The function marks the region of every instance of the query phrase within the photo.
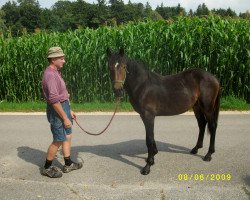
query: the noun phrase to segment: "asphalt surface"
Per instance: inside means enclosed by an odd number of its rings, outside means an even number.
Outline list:
[[[151,167],[151,173],[146,176],[140,175],[140,169],[144,166],[147,155],[144,127],[139,115],[117,115],[109,128],[103,135],[97,137],[85,135],[75,124],[73,128],[72,157],[84,162],[83,168],[64,175],[59,179],[51,179],[40,175],[40,167],[44,165],[47,150],[52,138],[47,120],[45,115],[0,115],[0,200],[19,199],[95,199],[105,200],[116,199],[150,200],[181,199],[219,199],[223,200],[230,199],[245,200],[250,199],[250,119],[250,113],[246,114],[220,114],[216,140],[216,151],[211,162],[205,162],[201,160],[208,150],[209,140],[209,134],[205,135],[203,148],[195,155],[188,154],[196,143],[198,135],[198,127],[194,115],[182,115],[170,117],[157,117],[155,124],[155,138],[159,152],[155,157],[155,165]],[[89,131],[97,132],[105,127],[111,115],[80,115],[77,120]],[[64,164],[62,154],[60,149],[53,164],[61,168]]]

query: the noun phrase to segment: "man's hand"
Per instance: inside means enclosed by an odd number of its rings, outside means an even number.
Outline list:
[[[67,128],[71,128],[72,126],[72,125],[71,121],[67,118],[65,120],[64,118],[63,124],[64,122],[64,127]]]
[[[71,115],[72,119],[76,119],[76,115],[71,109]]]
[[[72,123],[71,122],[67,117],[64,121],[64,127],[67,128],[71,128],[72,127]],[[76,119],[76,115],[71,109],[71,115],[72,119]]]

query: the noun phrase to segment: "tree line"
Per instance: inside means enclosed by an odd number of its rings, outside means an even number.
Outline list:
[[[60,32],[64,32],[68,30],[73,30],[87,27],[92,28],[96,28],[107,25],[112,26],[123,24],[132,21],[140,21],[146,18],[153,20],[168,20],[178,16],[201,16],[208,15],[211,13],[225,17],[237,17],[250,19],[250,15],[248,11],[238,15],[231,8],[225,9],[217,9],[209,10],[207,6],[204,3],[198,6],[196,10],[191,10],[187,11],[179,4],[175,7],[166,7],[162,4],[153,9],[148,2],[144,5],[141,3],[131,3],[131,0],[126,4],[121,0],[98,0],[97,3],[90,4],[82,0],[70,1],[64,0],[58,1],[50,8],[41,8],[39,2],[36,0],[17,0],[17,2],[13,1],[10,1],[4,4],[0,9],[0,35],[13,36],[19,36],[27,33],[31,33],[43,30],[53,32],[55,31]]]

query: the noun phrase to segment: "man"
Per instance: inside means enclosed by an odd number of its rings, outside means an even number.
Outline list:
[[[75,118],[76,116],[74,112],[70,110],[69,99],[69,94],[66,88],[65,82],[64,82],[59,71],[63,66],[65,62],[63,50],[59,47],[53,47],[48,50],[48,57],[49,65],[44,72],[42,82],[42,87],[44,96],[47,102],[47,117],[51,127],[51,131],[53,136],[53,141],[48,148],[46,161],[44,167],[41,171],[41,175],[47,176],[51,178],[57,178],[62,177],[62,173],[60,169],[54,166],[52,166],[52,162],[60,146],[62,146],[62,150],[64,158],[65,164],[63,167],[63,172],[65,173],[82,168],[82,163],[77,163],[72,161],[70,157],[71,152],[72,126],[72,118]]]

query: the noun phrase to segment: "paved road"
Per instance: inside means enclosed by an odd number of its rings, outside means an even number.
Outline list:
[[[170,117],[157,117],[155,127],[155,137],[159,151],[155,158],[155,165],[151,167],[151,173],[146,176],[140,174],[141,167],[145,165],[145,159],[147,155],[144,127],[138,115],[117,115],[108,131],[101,136],[95,137],[83,134],[79,128],[74,125],[74,135],[72,151],[72,156],[80,160],[84,160],[84,167],[80,170],[65,174],[59,179],[51,179],[41,176],[38,168],[44,164],[47,148],[51,140],[51,135],[45,115],[26,115],[22,116],[12,115],[0,115],[0,199],[85,199],[98,199],[105,200],[116,199],[151,200],[180,199],[238,199],[250,199],[250,125],[250,114],[232,114],[220,116],[216,144],[216,151],[211,162],[205,162],[201,159],[207,152],[210,135],[206,134],[204,141],[204,148],[195,156],[188,153],[195,144],[197,139],[198,128],[194,116],[190,115],[182,115]],[[110,117],[106,115],[83,115],[78,117],[79,121],[87,130],[98,131],[105,126]],[[62,168],[63,160],[61,151],[59,151],[55,165]]]

